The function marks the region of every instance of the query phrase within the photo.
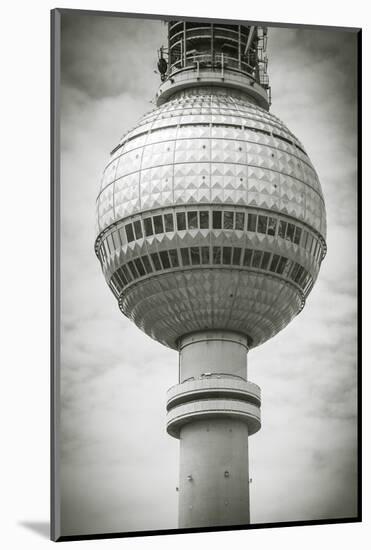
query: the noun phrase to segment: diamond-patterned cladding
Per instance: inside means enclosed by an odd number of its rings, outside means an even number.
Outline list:
[[[218,102],[221,96],[215,93],[203,96],[203,100],[191,108],[186,103],[186,96],[172,100],[142,118],[137,127],[125,136],[104,172],[98,203],[99,209],[98,219],[99,231],[126,215],[161,206],[163,202],[171,204],[236,202],[276,210],[298,218],[311,225],[325,237],[326,227],[323,198],[318,179],[309,159],[303,152],[302,146],[277,118],[260,108],[234,97],[231,92]],[[173,114],[180,108],[183,115],[180,120]],[[202,120],[194,113],[202,111]]]
[[[296,290],[278,279],[260,274],[245,273],[241,277],[239,272],[226,269],[195,269],[170,273],[148,279],[129,288],[122,298],[122,309],[142,330],[153,338],[168,346],[176,348],[177,339],[184,334],[199,330],[218,328],[247,333],[252,340],[254,347],[269,339],[290,322],[300,309],[300,296]]]
[[[307,226],[326,238],[326,216],[323,197],[318,177],[302,145],[276,116],[247,101],[246,97],[232,90],[198,88],[180,92],[160,107],[143,116],[138,125],[124,135],[104,171],[97,201],[97,235],[130,216],[158,209],[196,204],[213,205],[230,205],[260,209],[288,216],[303,227]],[[177,339],[186,333],[208,328],[235,330],[248,334],[255,347],[283,329],[302,308],[303,296],[299,289],[283,279],[267,273],[215,266],[211,268],[191,268],[157,273],[136,281],[125,288],[119,299],[121,310],[146,333],[168,346],[175,347]],[[309,271],[315,281],[319,268],[309,253],[286,241],[246,232],[239,236],[220,230],[203,231],[195,230],[153,236],[123,246],[104,258],[102,266],[107,282],[118,268],[130,259],[159,250],[209,244],[249,247],[271,251],[297,261]]]

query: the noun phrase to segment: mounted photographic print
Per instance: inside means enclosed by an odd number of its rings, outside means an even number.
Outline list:
[[[358,143],[360,29],[286,25],[272,23],[57,9],[52,12],[52,208],[53,224],[52,315],[52,540],[65,540],[360,521],[357,331]]]

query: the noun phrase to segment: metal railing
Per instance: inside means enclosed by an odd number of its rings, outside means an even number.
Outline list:
[[[193,380],[201,380],[207,378],[228,378],[244,380],[242,381],[246,382],[246,378],[241,376],[228,373],[223,373],[217,372],[219,373],[203,373],[198,377],[190,377],[186,379],[181,382],[182,384]]]
[[[241,46],[244,48],[248,39],[248,32],[244,29],[239,34],[238,29],[230,29],[220,26],[214,26],[213,28],[205,26],[206,27],[200,27],[186,28],[186,40],[190,42],[193,40],[203,40],[207,39],[222,40],[232,43],[237,43],[240,39]],[[169,39],[169,43],[171,48],[180,38],[184,37],[184,31],[183,27],[181,27],[175,32],[171,32]]]
[[[180,56],[169,68],[169,76],[175,71],[182,69],[195,67],[204,68],[224,69],[222,67],[230,67],[241,71],[248,74],[254,78],[254,67],[246,62],[232,56],[224,54],[216,54],[212,55],[208,53],[204,54],[187,52],[185,62]]]
[[[232,70],[248,76],[267,90],[270,90],[268,77],[266,73],[257,71],[252,65],[235,57],[224,54],[204,54],[187,52],[186,59],[179,57],[176,61],[172,63],[168,70],[167,79],[171,78],[176,73],[189,70],[198,70],[202,69],[219,70],[223,75],[224,69],[232,69]]]

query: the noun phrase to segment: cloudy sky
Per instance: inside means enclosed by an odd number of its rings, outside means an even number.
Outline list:
[[[166,27],[162,22],[86,15],[62,15],[62,41],[61,262],[62,339],[61,372],[62,385],[61,440],[62,534],[71,534],[177,528],[178,441],[168,436],[165,430],[165,391],[177,381],[177,353],[151,340],[121,314],[106,284],[93,250],[95,203],[100,177],[110,152],[121,136],[149,109],[160,80],[155,72],[158,47],[165,42]],[[257,523],[348,517],[356,514],[356,145],[356,35],[348,32],[270,28],[268,46],[269,68],[272,90],[272,109],[302,141],[319,174],[326,202],[328,221],[328,253],[304,311],[281,333],[248,355],[249,379],[262,386],[262,430],[250,440],[251,521]]]

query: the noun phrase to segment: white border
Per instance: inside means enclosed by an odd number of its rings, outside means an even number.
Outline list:
[[[221,3],[210,1],[188,0],[183,4],[162,0],[155,2],[138,0],[134,3],[115,0],[62,1],[56,5],[48,0],[32,1],[5,2],[2,8],[1,54],[2,128],[1,224],[2,228],[1,312],[3,318],[1,356],[2,391],[0,419],[2,424],[1,543],[4,548],[38,548],[53,543],[32,530],[23,526],[21,522],[46,522],[49,517],[49,168],[49,10],[55,7],[170,14],[327,25],[364,27],[364,159],[368,158],[367,135],[369,76],[365,65],[370,65],[367,3],[361,0],[344,3],[337,3],[314,0],[310,2],[278,1],[251,2],[231,0]],[[70,542],[68,547],[93,547],[99,545],[123,545],[127,548],[183,548],[194,546],[220,548],[233,544],[237,548],[252,544],[260,548],[334,548],[365,547],[367,538],[371,539],[368,501],[366,493],[364,508],[365,523],[261,530],[241,532],[199,534],[96,541]],[[366,220],[369,201],[370,178],[365,166],[363,196],[364,219],[364,281],[370,278],[370,254],[367,246],[370,215]],[[364,442],[364,489],[371,486],[369,472],[370,454],[369,436]],[[363,389],[369,388],[368,356],[365,352]],[[364,326],[367,327],[368,291],[364,289]],[[364,425],[369,417],[369,406],[365,402]]]

